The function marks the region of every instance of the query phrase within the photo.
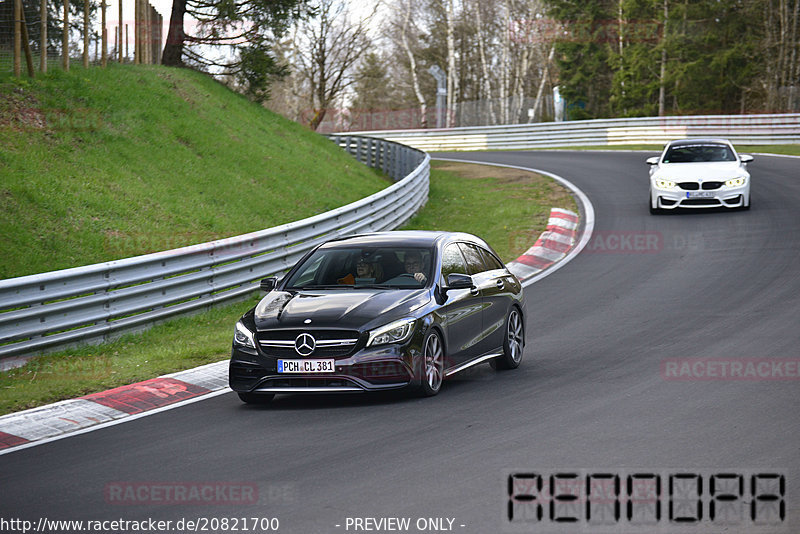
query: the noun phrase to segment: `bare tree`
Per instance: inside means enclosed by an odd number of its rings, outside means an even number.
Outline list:
[[[482,80],[481,78],[479,98],[486,101],[489,109],[491,124],[496,124],[496,117],[494,112],[494,108],[491,104],[492,95],[491,84],[491,80],[486,50],[488,46],[487,37],[488,32],[484,28],[481,11],[486,4],[480,0],[476,0],[474,5],[476,28],[476,34],[477,36]]]
[[[409,68],[412,80],[412,84],[413,90],[419,104],[421,124],[422,128],[427,128],[427,116],[426,118],[427,108],[426,103],[421,91],[419,81],[416,70],[416,63],[415,56],[409,44],[408,33],[412,12],[413,0],[405,0],[405,7],[404,12],[405,14],[401,31],[401,38],[402,46],[408,58],[410,64]]]
[[[455,46],[454,42],[455,38],[455,17],[454,0],[447,0],[446,12],[447,34],[447,104],[446,102],[447,111],[445,124],[448,129],[453,126],[452,122],[455,115],[455,107],[458,95],[457,96],[458,88],[457,84],[458,76],[456,70]]]
[[[353,68],[371,45],[367,32],[368,27],[375,15],[377,5],[368,15],[353,21],[346,3],[334,0],[321,0],[315,5],[317,15],[300,23],[294,44],[297,52],[295,68],[308,83],[310,88],[308,99],[314,114],[308,124],[316,130],[325,117],[328,109],[338,96],[354,82]]]

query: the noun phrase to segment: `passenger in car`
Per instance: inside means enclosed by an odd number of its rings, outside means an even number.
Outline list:
[[[363,257],[361,257],[356,263],[356,270],[355,274],[348,274],[344,277],[337,280],[337,283],[343,285],[353,285],[357,283],[380,283],[382,276],[382,271],[380,265],[374,263]]]

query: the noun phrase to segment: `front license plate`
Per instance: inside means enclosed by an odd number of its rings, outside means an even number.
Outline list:
[[[329,373],[334,372],[334,359],[308,359],[306,360],[278,360],[278,373]]]
[[[713,192],[707,191],[700,191],[698,192],[687,192],[687,198],[713,198],[714,196]]]

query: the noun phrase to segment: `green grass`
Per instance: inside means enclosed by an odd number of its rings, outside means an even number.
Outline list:
[[[259,300],[258,294],[249,300],[159,325],[141,334],[128,335],[114,342],[98,346],[83,347],[42,356],[20,368],[0,373],[0,415],[152,378],[160,375],[225,359],[229,356],[231,338],[236,318]],[[425,208],[406,225],[407,229],[437,229],[472,232],[485,238],[506,261],[513,259],[530,247],[546,224],[550,207],[561,207],[576,210],[574,200],[565,190],[548,179],[534,173],[477,165],[433,162],[429,200]]]
[[[58,69],[32,80],[0,73],[0,250],[14,252],[0,255],[0,279],[106,261],[193,244],[272,227],[336,208],[385,188],[389,183],[377,173],[363,166],[328,140],[245,99],[202,73],[158,66],[110,65],[106,69],[73,67],[68,74]]]
[[[566,208],[577,212],[575,201],[567,191],[552,180],[535,173],[507,168],[449,162],[433,161],[428,206],[405,225],[404,229],[415,229],[461,231],[475,234],[487,241],[505,262],[515,259],[533,244],[541,231],[545,228],[551,207]]]

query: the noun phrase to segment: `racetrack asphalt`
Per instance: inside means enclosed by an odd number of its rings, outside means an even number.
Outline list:
[[[517,371],[494,372],[485,364],[453,378],[436,398],[410,398],[401,394],[337,396],[280,396],[267,408],[244,405],[231,393],[111,427],[0,456],[0,519],[171,520],[206,518],[279,518],[279,532],[355,532],[351,518],[409,517],[413,533],[420,518],[450,518],[455,532],[710,532],[723,531],[717,522],[678,528],[664,519],[643,530],[623,521],[603,526],[590,526],[584,517],[568,527],[553,521],[515,523],[507,521],[508,473],[602,472],[607,473],[700,473],[707,485],[712,473],[780,473],[786,477],[786,519],[761,527],[745,520],[725,527],[725,532],[800,532],[800,379],[773,375],[736,379],[668,376],[669,364],[714,360],[721,364],[797,361],[800,302],[800,159],[759,156],[749,167],[753,178],[751,211],[682,212],[651,217],[647,209],[646,153],[552,152],[447,153],[440,156],[515,165],[553,172],[576,184],[590,198],[595,210],[595,233],[586,248],[561,270],[525,289],[528,308],[526,359]],[[173,502],[158,497],[152,487],[225,487],[254,488],[257,498],[242,503],[219,489],[211,501]],[[117,497],[131,488],[151,488],[125,501]]]

